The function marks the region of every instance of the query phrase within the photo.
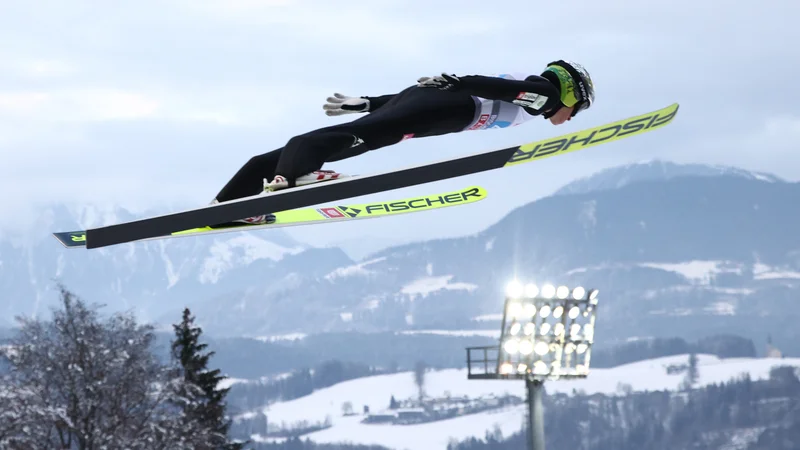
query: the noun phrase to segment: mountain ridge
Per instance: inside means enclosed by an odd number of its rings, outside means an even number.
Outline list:
[[[774,175],[763,172],[751,171],[732,166],[689,163],[677,163],[660,159],[651,159],[604,169],[588,176],[577,179],[565,185],[556,191],[553,195],[561,195],[581,193],[586,193],[594,191],[619,188],[632,183],[643,181],[665,180],[677,177],[692,176],[704,176],[709,177],[726,175],[758,180],[781,183],[786,181]]]

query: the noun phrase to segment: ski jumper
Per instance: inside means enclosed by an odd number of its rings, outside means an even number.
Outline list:
[[[409,139],[442,135],[469,130],[477,130],[515,126],[544,113],[559,105],[560,88],[547,79],[536,75],[504,74],[496,77],[475,75],[460,77],[462,87],[454,92],[411,86],[396,94],[365,98],[370,101],[370,108],[367,114],[353,121],[319,129],[291,138],[284,147],[251,158],[220,191],[216,199],[221,202],[258,194],[263,191],[263,178],[271,180],[277,173],[291,180],[320,169],[324,163],[346,159]]]

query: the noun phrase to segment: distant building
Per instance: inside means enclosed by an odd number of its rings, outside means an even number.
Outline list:
[[[426,411],[422,408],[405,408],[397,410],[397,417],[399,422],[404,423],[413,423],[420,422],[424,420],[426,416]]]
[[[782,352],[776,347],[772,345],[771,336],[772,335],[768,335],[766,350],[766,357],[769,358],[783,358]]]
[[[387,412],[383,413],[373,413],[368,415],[363,421],[365,423],[389,423],[394,422],[397,417],[397,414],[392,412]]]

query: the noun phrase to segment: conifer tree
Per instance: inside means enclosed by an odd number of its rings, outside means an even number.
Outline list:
[[[688,382],[690,386],[694,386],[699,380],[698,359],[696,353],[692,352],[689,357],[689,361],[687,374]]]
[[[208,362],[215,352],[205,352],[207,344],[200,342],[201,328],[194,323],[195,319],[188,308],[184,308],[181,324],[173,325],[175,333],[175,339],[172,343],[172,356],[179,366],[177,370],[187,384],[195,388],[192,397],[193,401],[182,405],[186,417],[198,421],[210,431],[215,434],[215,449],[238,450],[243,447],[243,443],[231,442],[227,436],[231,422],[225,418],[226,407],[225,398],[230,388],[218,389],[218,383],[228,377],[220,375],[220,369],[208,369]]]

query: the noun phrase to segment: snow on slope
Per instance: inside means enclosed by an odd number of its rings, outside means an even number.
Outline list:
[[[427,334],[447,336],[481,336],[499,338],[501,334],[500,330],[490,329],[492,330],[407,330],[398,332],[399,334],[410,335]]]
[[[722,267],[724,263],[720,261],[690,261],[686,262],[669,264],[665,263],[643,263],[638,266],[658,269],[679,274],[690,281],[708,285],[716,274],[729,272],[734,273],[741,273],[741,268],[736,268],[726,269]]]
[[[473,321],[480,322],[498,322],[502,320],[503,314],[497,313],[493,313],[495,314],[486,314],[478,316],[472,318]]]
[[[345,417],[337,422],[337,426],[309,434],[308,438],[317,443],[334,443],[351,442],[361,444],[379,445],[398,450],[446,449],[449,439],[465,440],[472,436],[483,438],[485,434],[482,430],[493,430],[497,425],[505,438],[522,429],[527,407],[523,405],[517,405],[496,410],[473,414],[442,421],[414,425],[396,426],[381,424],[361,424],[362,417]]]
[[[302,333],[291,333],[287,334],[279,335],[261,336],[257,336],[253,338],[255,339],[264,342],[292,341],[302,340],[306,338],[308,334]]]
[[[202,284],[218,282],[222,274],[235,268],[248,265],[260,259],[269,259],[277,261],[288,255],[295,255],[305,250],[304,246],[297,246],[293,248],[287,248],[253,235],[243,234],[232,238],[215,240],[209,250],[210,255],[204,259],[202,269],[198,279]]]
[[[586,267],[577,267],[566,272],[567,276],[597,270],[622,269],[629,269],[633,267],[640,267],[661,270],[674,273],[681,276],[693,284],[707,286],[711,284],[717,275],[730,273],[740,275],[746,272],[752,272],[754,280],[787,279],[800,279],[800,272],[784,267],[774,267],[757,262],[751,266],[746,264],[729,261],[707,260],[693,260],[689,261],[667,263],[661,262],[646,262],[631,264],[617,263]]]
[[[399,400],[417,396],[417,391],[412,371],[394,374],[375,376],[346,381],[315,392],[310,395],[289,401],[276,403],[263,409],[271,421],[291,423],[302,420],[315,421],[324,421],[329,415],[335,425],[341,421],[342,403],[350,401],[355,411],[362,411],[365,404],[373,412],[382,411],[388,407],[391,396]],[[447,391],[452,396],[462,396],[467,395],[471,397],[493,394],[499,395],[505,393],[516,395],[521,391],[515,388],[514,383],[500,381],[468,380],[465,371],[456,368],[425,373],[425,393],[431,397],[444,397]]]
[[[461,282],[449,283],[454,275],[446,275],[442,276],[430,276],[417,279],[402,287],[401,293],[412,297],[420,296],[423,298],[434,292],[444,289],[451,290],[459,290],[474,291],[479,286],[469,283]]]
[[[761,263],[756,263],[753,268],[754,274],[754,278],[759,280],[764,279],[800,279],[800,272],[785,270],[768,266]]]
[[[337,278],[349,277],[359,275],[368,275],[374,272],[369,269],[364,268],[369,265],[384,261],[386,257],[381,257],[346,267],[338,268],[325,276],[325,279],[331,281]]]
[[[323,421],[329,417],[333,427],[305,436],[318,443],[349,442],[359,444],[376,444],[395,449],[422,450],[445,447],[450,438],[465,439],[471,436],[482,438],[487,430],[499,426],[505,437],[519,430],[524,419],[525,405],[424,424],[396,426],[360,423],[364,416],[342,417],[342,403],[350,401],[355,411],[362,411],[366,404],[373,414],[385,410],[392,395],[399,400],[415,397],[417,393],[412,372],[376,376],[347,381],[294,400],[272,404],[264,409],[271,423],[288,425],[302,420]],[[684,373],[667,374],[666,367],[688,363],[688,355],[678,355],[628,364],[609,369],[593,369],[587,379],[579,380],[551,381],[545,384],[547,392],[571,394],[574,389],[590,394],[596,393],[617,394],[621,382],[630,385],[634,391],[676,390],[684,378]],[[468,380],[466,369],[449,369],[426,373],[425,392],[429,397],[464,396],[475,397],[510,394],[525,398],[524,383],[510,381]],[[723,359],[710,355],[698,355],[699,386],[730,381],[743,373],[749,373],[753,380],[768,378],[770,369],[782,365],[800,366],[800,358],[741,358]]]
[[[684,379],[684,373],[666,374],[666,366],[688,364],[688,355],[678,355],[632,363],[609,369],[593,369],[587,379],[558,381],[546,384],[547,391],[551,393],[556,392],[571,393],[573,389],[584,391],[588,394],[597,393],[613,394],[617,389],[620,382],[630,385],[634,391],[676,390]],[[800,366],[800,358],[739,358],[721,359],[712,355],[697,355],[699,376],[698,387],[718,383],[727,382],[743,373],[749,373],[753,380],[768,378],[770,369],[775,366],[786,365]]]

